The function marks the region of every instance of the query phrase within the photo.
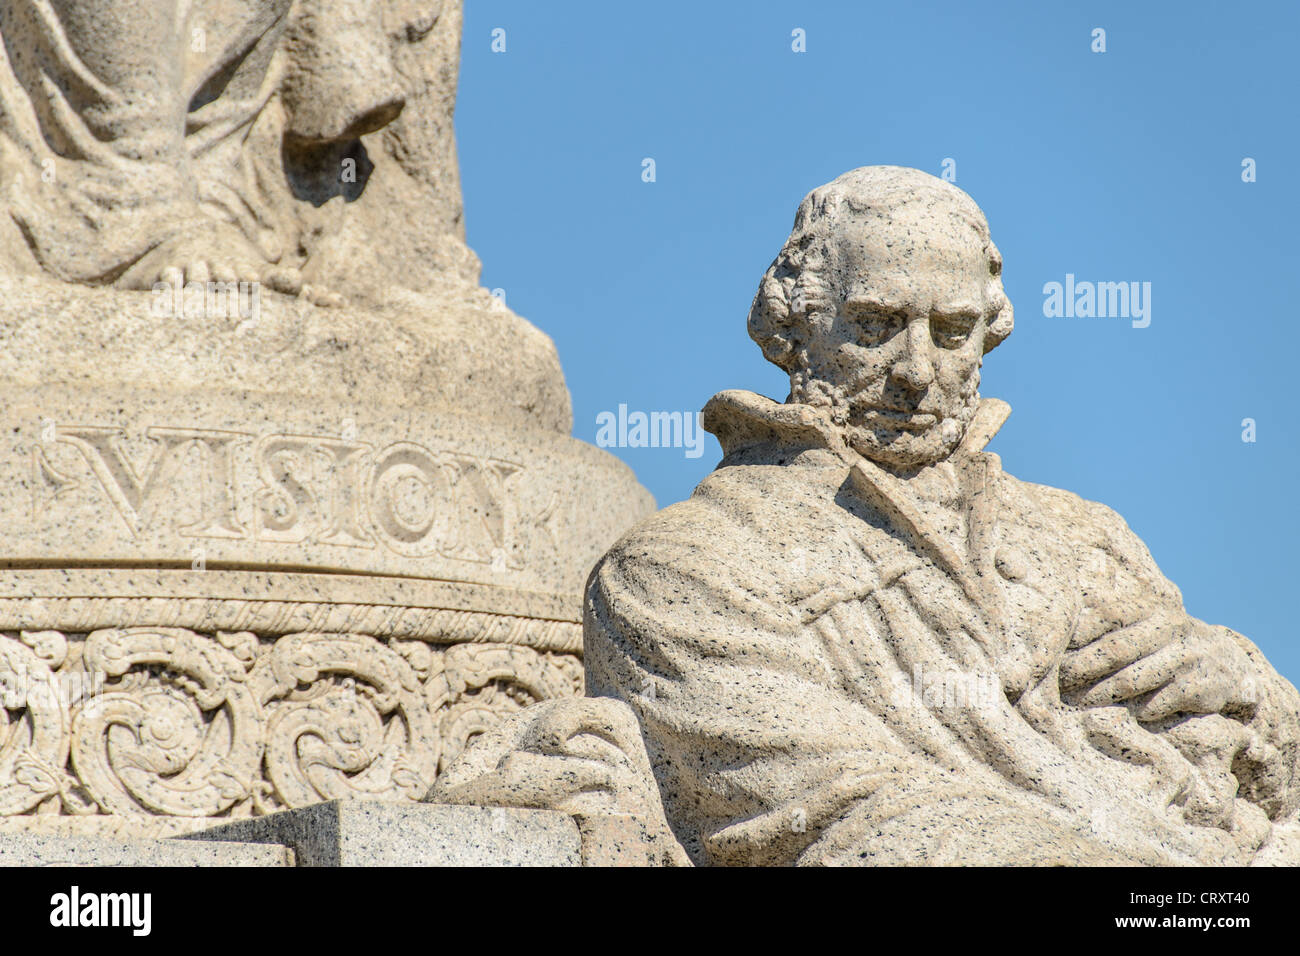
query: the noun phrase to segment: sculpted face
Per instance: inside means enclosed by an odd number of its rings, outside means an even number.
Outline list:
[[[285,40],[289,65],[280,90],[287,116],[286,137],[300,144],[333,143],[357,138],[380,129],[396,119],[405,105],[405,93],[393,59],[393,41],[386,27],[383,5],[375,0],[306,0],[295,5]],[[434,9],[405,25],[401,36],[413,37],[412,30],[429,29],[437,17]]]
[[[1008,304],[999,279],[1001,263],[977,207],[956,189],[944,185],[941,191],[925,184],[901,200],[864,207],[844,202],[825,215],[830,224],[822,250],[807,256],[802,269],[816,272],[817,304],[802,309],[797,285],[792,310],[801,314],[794,337],[798,343],[789,361],[793,401],[827,407],[855,451],[892,471],[905,474],[947,458],[959,445],[978,405],[979,372],[990,326]]]

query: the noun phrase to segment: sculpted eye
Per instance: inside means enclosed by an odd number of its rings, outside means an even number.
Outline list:
[[[903,328],[906,323],[906,314],[892,311],[872,305],[847,303],[846,308],[849,317],[859,329],[859,340],[862,344],[871,345],[882,343]]]
[[[930,325],[932,340],[936,346],[946,349],[956,349],[963,345],[969,338],[978,320],[973,316],[936,314],[932,317]]]

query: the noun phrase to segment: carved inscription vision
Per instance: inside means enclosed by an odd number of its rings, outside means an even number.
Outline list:
[[[515,568],[519,559],[512,537],[515,514],[512,492],[522,464],[402,441],[382,447],[326,436],[248,433],[222,430],[153,426],[131,447],[125,429],[90,425],[59,426],[33,452],[34,510],[37,515],[89,480],[106,498],[133,538],[167,520],[184,536],[371,549],[379,545],[405,557],[437,556]],[[178,508],[192,520],[178,521]]]

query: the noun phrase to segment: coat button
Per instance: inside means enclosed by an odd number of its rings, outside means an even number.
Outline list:
[[[1021,551],[1010,548],[1003,548],[998,551],[995,557],[995,567],[1004,579],[1013,582],[1021,582],[1028,576],[1029,568],[1027,558]]]

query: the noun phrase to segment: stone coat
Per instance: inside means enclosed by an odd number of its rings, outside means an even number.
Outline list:
[[[595,568],[587,586],[584,633],[588,696],[623,699],[639,720],[669,823],[694,862],[719,864],[840,863],[1266,863],[1293,855],[1300,697],[1243,636],[1193,620],[1145,547],[1114,511],[1060,490],[1017,480],[983,449],[1010,409],[985,399],[960,449],[942,468],[951,494],[930,499],[846,448],[821,411],[741,392],[723,392],[705,409],[705,426],[720,438],[726,458],[688,500],[665,509],[627,534]],[[1186,652],[1183,671],[1234,690],[1228,703],[1211,700],[1154,716],[1149,689],[1114,673],[1161,650]]]

